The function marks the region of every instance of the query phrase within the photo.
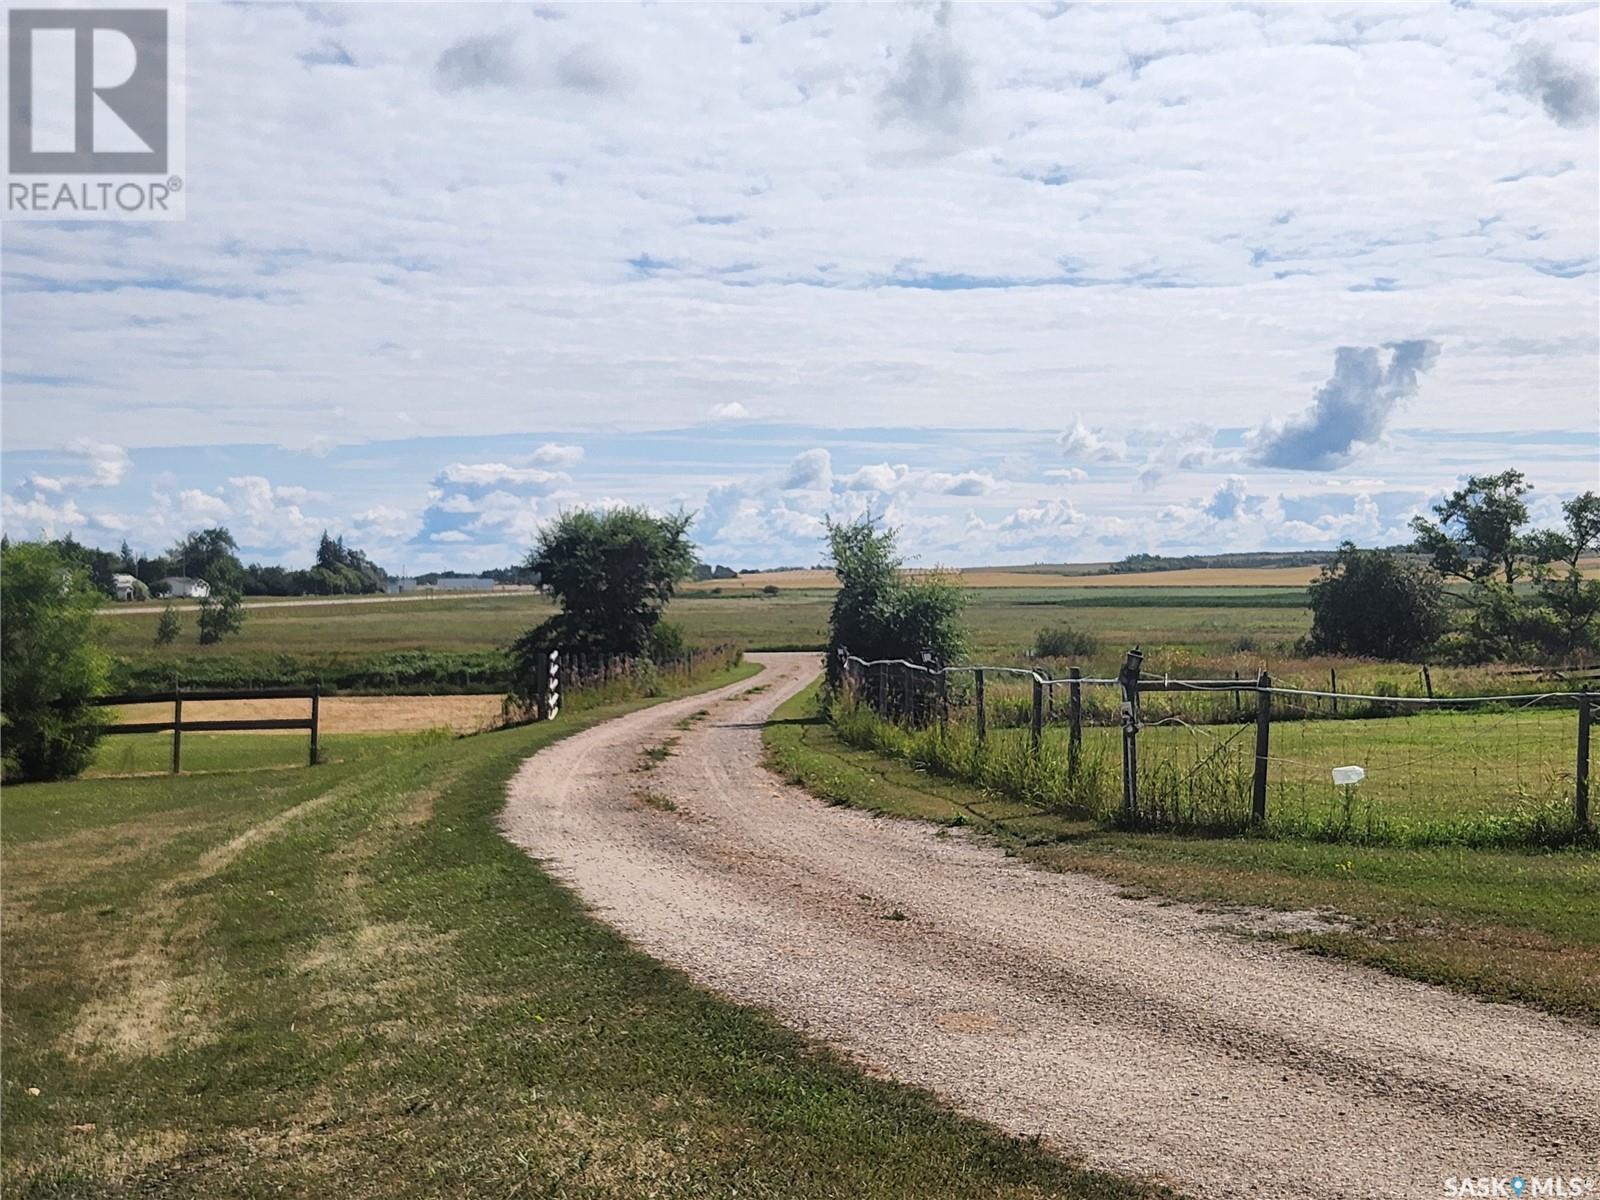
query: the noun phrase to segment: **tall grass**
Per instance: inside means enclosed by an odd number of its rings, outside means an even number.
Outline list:
[[[990,717],[986,743],[979,744],[974,724],[957,716],[946,723],[918,724],[885,719],[847,690],[832,700],[829,716],[842,741],[1057,815],[1094,821],[1107,828],[1204,836],[1237,836],[1413,848],[1433,846],[1523,849],[1600,845],[1594,831],[1578,828],[1564,780],[1553,778],[1534,788],[1508,788],[1505,810],[1464,812],[1442,817],[1369,798],[1352,789],[1331,792],[1306,780],[1276,781],[1269,792],[1267,820],[1252,822],[1254,744],[1249,725],[1181,741],[1141,738],[1138,749],[1137,804],[1132,812],[1123,806],[1121,745],[1104,730],[1083,744],[1074,767],[1065,730],[1048,729],[1035,752],[1024,720],[1009,724],[1010,704],[997,706],[1003,718]]]

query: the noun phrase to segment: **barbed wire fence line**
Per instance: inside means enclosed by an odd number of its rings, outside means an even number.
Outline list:
[[[924,761],[929,767],[1039,805],[1129,828],[1232,832],[1254,829],[1332,840],[1552,845],[1594,836],[1589,803],[1589,742],[1597,697],[1584,687],[1494,695],[1418,696],[1338,691],[1336,671],[1329,689],[1278,686],[1265,671],[1253,679],[1183,679],[1145,673],[1136,648],[1115,678],[1008,665],[948,664],[840,655],[842,730],[850,739]],[[862,709],[893,728],[868,729],[858,718]]]

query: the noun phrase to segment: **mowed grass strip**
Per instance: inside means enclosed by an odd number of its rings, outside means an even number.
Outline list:
[[[1288,944],[1492,999],[1519,1002],[1600,1025],[1600,855],[1592,851],[1507,852],[1445,847],[1407,849],[1248,838],[1197,838],[1107,831],[1094,823],[1068,820],[956,781],[929,775],[910,763],[846,745],[816,713],[814,688],[782,705],[765,736],[771,766],[781,774],[824,799],[894,816],[975,827],[1048,869],[1087,871],[1122,885],[1132,894],[1207,904],[1242,904],[1288,911],[1317,910],[1347,919],[1344,931],[1285,935]]]
[[[7,1197],[182,1196],[944,1197],[1147,1196],[1156,1191],[1081,1169],[949,1112],[924,1093],[863,1076],[761,1016],[720,1001],[625,945],[495,830],[506,781],[525,757],[551,741],[638,706],[635,701],[571,715],[558,722],[457,740],[395,741],[320,768],[14,787],[1,800],[5,878],[3,1156]]]

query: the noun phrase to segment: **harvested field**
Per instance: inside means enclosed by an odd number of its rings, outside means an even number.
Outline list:
[[[495,724],[501,715],[502,693],[435,696],[325,696],[320,703],[320,723],[323,734],[413,732],[445,727],[457,733],[475,732]],[[183,712],[185,721],[294,718],[307,716],[310,702],[299,698],[245,701],[185,701]],[[125,722],[169,720],[173,706],[163,703],[125,706],[117,710],[119,720]],[[303,730],[266,731],[304,738]]]

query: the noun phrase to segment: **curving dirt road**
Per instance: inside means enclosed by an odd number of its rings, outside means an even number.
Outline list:
[[[1600,1038],[1593,1030],[1513,1007],[1488,1004],[1238,936],[1250,919],[1117,898],[1114,887],[1088,877],[1041,872],[972,839],[820,803],[763,770],[759,728],[775,706],[815,677],[818,656],[767,654],[758,679],[638,712],[555,744],[526,762],[512,784],[503,828],[641,948],[735,1000],[764,1008],[875,1070],[937,1092],[960,1109],[1103,1167],[1161,1180],[1197,1196],[1282,1198],[1307,1194],[1438,1198],[1448,1177],[1600,1176]],[[677,737],[672,755],[647,768],[643,750]]]

